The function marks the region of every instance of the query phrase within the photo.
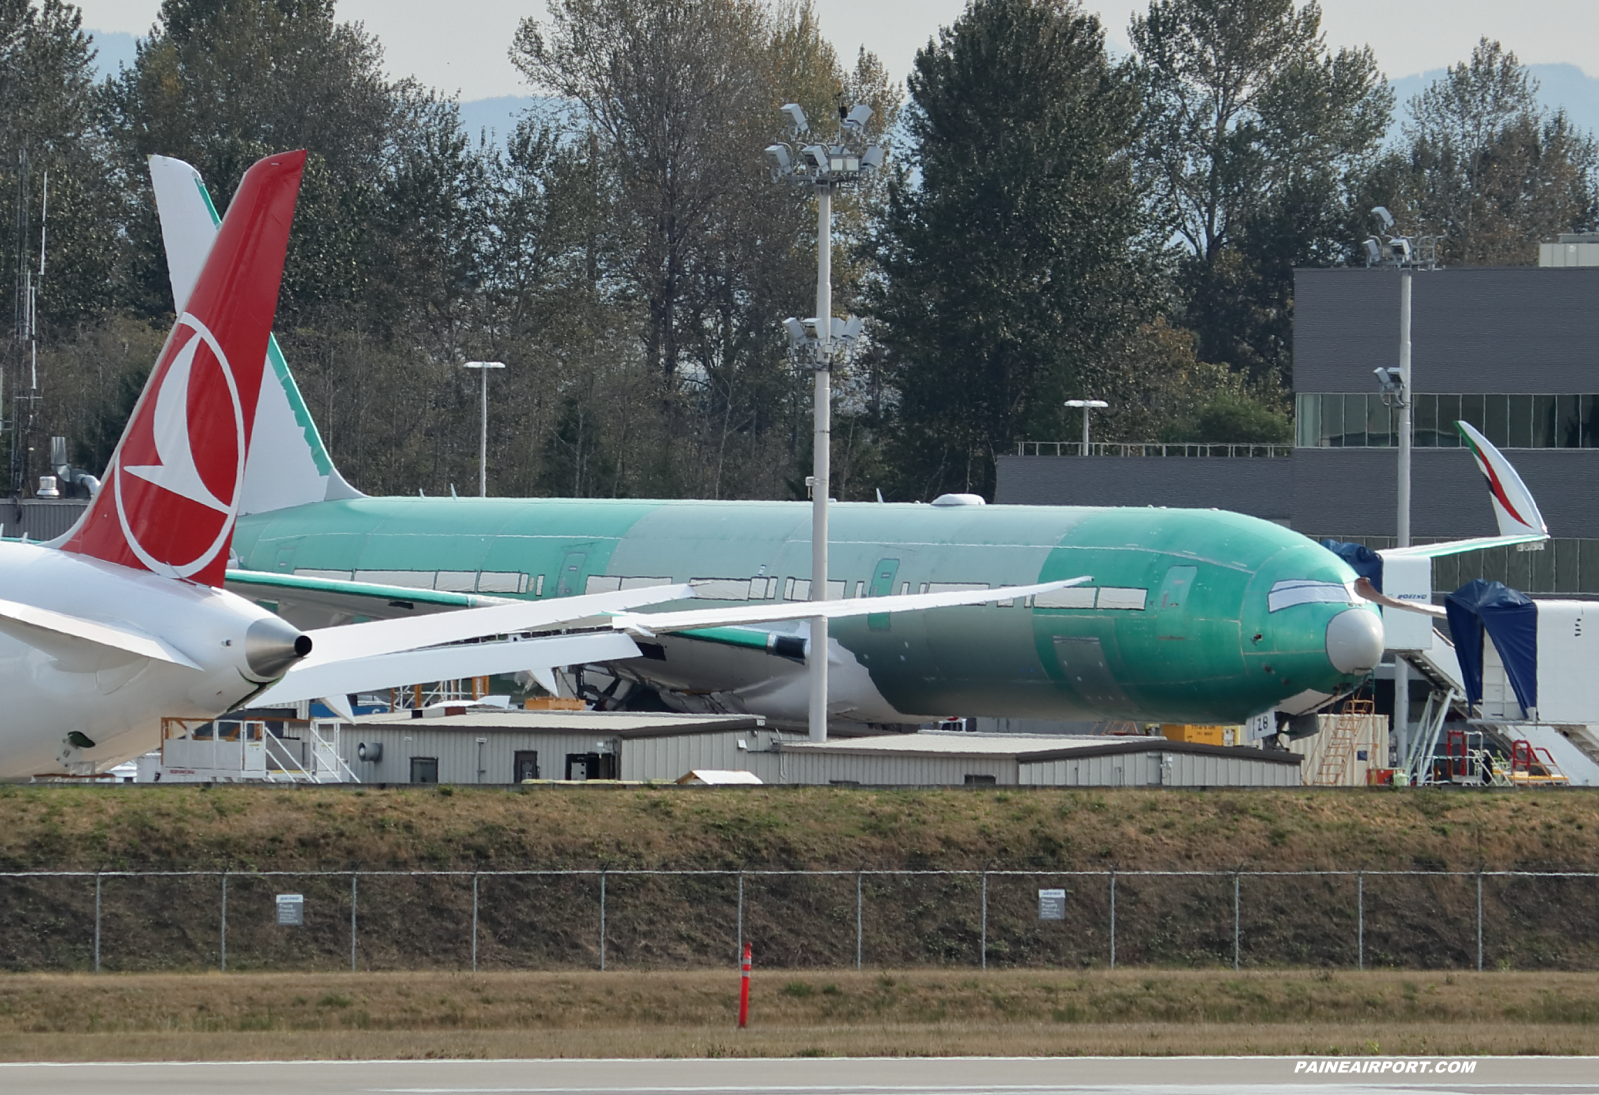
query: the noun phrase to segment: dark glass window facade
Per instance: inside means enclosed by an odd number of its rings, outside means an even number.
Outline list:
[[[1499,394],[1416,394],[1413,413],[1413,444],[1417,447],[1460,447],[1461,439],[1453,424],[1462,419],[1480,430],[1494,444],[1502,448],[1599,448],[1599,394],[1547,395]],[[1385,405],[1378,394],[1327,394],[1305,393],[1296,396],[1296,445],[1300,447],[1391,447],[1397,444],[1398,409]]]

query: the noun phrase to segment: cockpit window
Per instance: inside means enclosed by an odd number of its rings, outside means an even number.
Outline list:
[[[1273,613],[1292,606],[1307,603],[1329,603],[1352,604],[1359,603],[1358,599],[1348,587],[1341,583],[1303,579],[1278,581],[1270,590],[1268,596],[1268,610]]]

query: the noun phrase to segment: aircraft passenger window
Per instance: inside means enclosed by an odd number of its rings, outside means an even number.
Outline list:
[[[908,595],[910,590],[910,582],[901,582],[900,591],[900,595]]]
[[[857,600],[865,597],[865,581],[857,581],[856,583],[854,596]]]
[[[534,596],[541,597],[543,593],[544,581],[545,576],[542,574],[538,574],[534,584]]]

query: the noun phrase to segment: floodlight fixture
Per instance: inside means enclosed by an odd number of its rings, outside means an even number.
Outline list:
[[[844,324],[842,332],[839,336],[847,342],[852,343],[858,339],[862,333],[864,326],[863,322],[858,316],[850,315]]]
[[[1104,400],[1090,399],[1075,399],[1065,401],[1065,407],[1082,410],[1082,442],[1081,455],[1087,457],[1090,453],[1090,412],[1094,409],[1103,409],[1108,407],[1108,403]]]
[[[767,147],[764,151],[767,160],[775,176],[785,175],[792,171],[793,165],[791,153],[788,147],[782,144],[775,144]]]
[[[874,170],[882,166],[885,156],[884,149],[877,145],[873,145],[865,150],[860,159],[860,167],[865,170]]]
[[[823,145],[814,144],[802,147],[802,154],[807,164],[815,170],[825,172],[829,164],[829,150]]]
[[[1401,370],[1396,367],[1379,367],[1372,370],[1378,381],[1381,394],[1386,397],[1402,395],[1403,387]]]
[[[788,317],[783,321],[783,325],[789,336],[791,344],[796,347],[803,345],[808,337],[805,325],[795,317]]]
[[[1367,267],[1378,264],[1382,258],[1382,246],[1379,240],[1374,237],[1368,237],[1363,244]]]
[[[1389,241],[1396,259],[1400,264],[1407,264],[1411,261],[1412,249],[1409,239],[1404,237],[1396,237]]]
[[[858,130],[863,128],[873,115],[873,109],[866,104],[862,103],[850,110],[843,120],[843,124],[846,128],[850,128]]]
[[[789,103],[782,106],[781,110],[789,116],[791,126],[797,135],[802,135],[808,132],[808,122],[804,112],[800,105],[796,103]]]
[[[1371,213],[1379,218],[1383,225],[1384,230],[1391,230],[1395,223],[1395,219],[1387,208],[1379,205],[1371,210]]]

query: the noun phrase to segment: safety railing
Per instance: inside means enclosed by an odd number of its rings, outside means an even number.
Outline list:
[[[1446,871],[1395,870],[1217,871],[997,869],[672,870],[601,869],[260,871],[33,871],[0,873],[0,969],[331,969],[489,969],[640,968],[724,965],[751,940],[766,968],[958,966],[975,967],[1274,966],[1599,969],[1599,925],[1590,914],[1599,893],[1599,871]],[[277,923],[278,894],[297,893],[298,924]]]
[[[1095,442],[1090,442],[1087,447],[1090,456],[1144,457],[1287,458],[1293,453],[1293,444],[1229,443]],[[1084,447],[1082,441],[1017,441],[1017,456],[1082,456]]]

